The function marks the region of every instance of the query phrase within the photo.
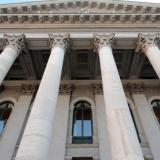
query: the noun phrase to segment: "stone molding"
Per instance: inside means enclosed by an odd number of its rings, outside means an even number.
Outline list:
[[[127,90],[131,95],[135,93],[139,94],[137,93],[143,93],[144,91],[144,86],[141,82],[141,84],[135,83],[131,83],[133,84],[130,83],[128,84],[126,84],[125,87]]]
[[[73,84],[61,84],[59,88],[59,94],[63,95],[67,95],[71,94],[72,90],[73,92],[74,86]]]
[[[111,46],[114,40],[115,34],[113,33],[109,35],[103,34],[99,35],[101,34],[94,34],[94,52],[98,52],[99,49],[106,46]]]
[[[13,36],[5,34],[3,36],[2,42],[5,47],[9,46],[15,49],[16,49],[16,50],[18,53],[18,55],[25,46],[25,35],[24,34],[18,35],[11,35]]]
[[[28,84],[22,84],[21,87],[21,92],[24,94],[30,94],[34,93],[34,92],[38,87],[38,85],[34,85],[30,84],[26,85]]]
[[[102,84],[93,84],[91,85],[94,96],[96,94],[103,94],[103,88]]]
[[[149,47],[153,46],[157,46],[158,48],[158,44],[160,40],[160,34],[158,33],[156,34],[152,34],[144,35],[141,33],[139,33],[138,36],[138,40],[137,45],[136,52],[143,52],[145,53]]]
[[[103,23],[114,23],[118,21],[121,23],[124,22],[128,24],[133,23],[146,22],[155,23],[159,18],[159,12],[160,14],[159,6],[155,4],[143,3],[130,2],[118,1],[106,1],[102,0],[97,2],[96,0],[90,1],[92,0],[81,0],[83,1],[75,0],[71,0],[65,1],[55,0],[53,1],[37,2],[17,4],[7,5],[3,5],[0,8],[0,23],[13,23],[17,24],[26,23],[37,23],[35,24],[44,23],[65,23],[65,22],[74,24],[78,22],[83,23],[92,23],[96,22]]]
[[[66,50],[68,47],[69,49],[70,42],[69,37],[70,39],[70,35],[68,34],[56,34],[58,35],[49,34],[49,40],[50,48],[59,47],[60,47]]]

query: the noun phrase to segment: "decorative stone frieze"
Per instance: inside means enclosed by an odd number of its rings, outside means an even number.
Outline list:
[[[130,83],[128,84],[126,84],[124,88],[126,88],[128,92],[132,95],[134,93],[143,93],[144,91],[144,86],[141,82],[141,84],[137,83],[131,83],[133,84]]]
[[[139,14],[123,14],[107,13],[109,14],[104,13],[98,14],[92,13],[94,14],[86,13],[75,13],[67,14],[69,13],[55,14],[53,12],[52,16],[50,13],[42,14],[44,13],[40,14],[36,13],[37,14],[16,14],[12,15],[4,14],[0,14],[0,23],[3,24],[23,24],[21,23],[28,24],[39,24],[48,25],[48,23],[51,23],[56,22],[56,24],[61,24],[65,25],[81,23],[79,24],[94,24],[95,21],[98,24],[105,23],[106,25],[116,23],[117,25],[123,23],[121,22],[126,22],[122,25],[131,25],[136,24],[140,25],[143,21],[143,23],[147,23],[147,25],[152,25],[157,22],[159,22],[158,17],[160,15],[155,15],[147,14],[143,15]],[[149,16],[149,20],[148,18]]]
[[[108,1],[102,0],[97,2],[96,0],[91,1],[89,0],[83,0],[81,1],[77,0],[71,1],[73,0],[60,1],[62,0],[54,0],[54,1],[40,2],[23,4],[23,5],[18,4],[7,5],[0,7],[0,13],[4,14],[7,13],[9,14],[25,12],[26,13],[43,13],[49,10],[50,10],[53,12],[61,11],[64,9],[68,9],[69,12],[71,12],[75,9],[81,9],[79,8],[89,9],[93,12],[97,9],[99,13],[101,10],[108,11],[106,12],[114,10],[113,9],[117,12],[122,13],[126,12],[124,13],[133,13],[138,11],[140,13],[159,13],[158,6],[153,4],[146,4],[148,3],[142,4],[134,2],[116,1]]]
[[[140,33],[138,35],[138,40],[137,45],[138,43],[136,50],[136,52],[144,52],[145,53],[148,48],[152,46],[158,46],[158,44],[160,39],[160,35],[157,33],[158,34],[154,34],[150,35],[152,34],[144,35]]]
[[[139,22],[150,24],[150,25],[154,23],[159,22],[159,17],[160,13],[158,5],[148,4],[143,5],[143,6],[138,3],[117,1],[116,2],[102,1],[93,1],[91,2],[88,0],[81,1],[77,0],[73,1],[53,1],[37,2],[36,4],[30,3],[23,5],[6,5],[0,8],[0,23],[4,24],[9,23],[15,24],[19,23],[19,24],[23,23],[28,24],[28,23],[37,24],[46,24],[55,22],[61,24],[71,24],[75,23],[88,24],[92,24],[95,22],[100,24],[101,22],[108,24],[126,22],[122,25],[128,25],[128,24],[132,25],[134,23],[139,24]]]
[[[69,94],[73,91],[74,87],[74,85],[72,84],[62,84],[61,86],[60,84],[59,93],[60,94],[65,95]]]
[[[21,92],[24,94],[29,94],[34,93],[34,92],[38,87],[38,85],[24,84],[22,84],[21,87]]]
[[[59,34],[57,35],[49,34],[49,39],[50,47],[52,48],[53,47],[57,47],[57,46],[65,49],[66,50],[69,46],[70,42],[69,39],[70,35],[68,34]]]
[[[94,96],[96,94],[103,94],[103,88],[102,84],[93,84],[91,85]]]
[[[108,35],[104,34],[100,35],[101,34],[94,34],[94,52],[98,52],[99,49],[105,46],[111,46],[113,42],[115,35],[113,32],[112,34]]]
[[[16,36],[18,35],[9,36],[11,35],[4,34],[3,37],[2,41],[4,46],[9,46],[15,49],[16,49],[16,50],[19,54],[20,52],[25,46],[25,35],[23,34]]]

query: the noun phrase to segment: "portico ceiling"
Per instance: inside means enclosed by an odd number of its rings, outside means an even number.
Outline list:
[[[135,53],[137,38],[137,34],[140,32],[145,34],[148,33],[157,33],[160,29],[160,6],[156,4],[119,1],[111,1],[101,0],[97,1],[93,0],[69,0],[65,1],[59,0],[54,0],[50,1],[47,1],[6,5],[0,5],[0,50],[4,50],[1,41],[4,33],[11,34],[11,35],[24,33],[26,36],[26,47],[20,55],[5,79],[41,79],[44,70],[50,53],[50,50],[48,46],[48,34],[52,33],[56,34],[61,32],[70,33],[71,37],[71,50],[66,53],[63,70],[62,79],[100,79],[101,75],[100,74],[99,60],[97,55],[93,51],[93,33],[110,33],[114,32],[116,36],[113,46],[114,55],[119,72],[122,79],[135,78],[156,78],[155,73],[150,64],[143,54]]]

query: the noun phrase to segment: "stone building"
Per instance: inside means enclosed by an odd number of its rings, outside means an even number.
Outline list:
[[[27,3],[0,5],[0,107],[0,160],[145,160],[160,160],[160,82],[158,78],[160,77],[160,56],[159,43],[160,37],[158,32],[160,31],[160,5],[156,4],[120,1],[98,0],[50,0],[46,1]]]

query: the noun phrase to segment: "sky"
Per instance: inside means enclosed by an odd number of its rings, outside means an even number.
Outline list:
[[[39,1],[44,1],[42,0],[0,0],[0,4],[14,3],[26,2]],[[125,0],[128,1],[134,1],[145,2],[156,3],[160,3],[160,0]]]
[[[37,1],[42,1],[40,0],[0,0],[0,4],[14,3],[28,2]]]

